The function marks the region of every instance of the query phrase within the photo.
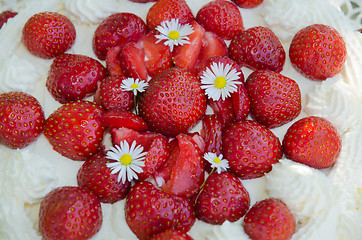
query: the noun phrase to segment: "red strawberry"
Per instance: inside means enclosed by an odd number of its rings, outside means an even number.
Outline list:
[[[87,101],[75,101],[63,105],[53,112],[48,118],[44,127],[44,133],[47,138],[54,149],[56,151],[62,155],[73,160],[84,160],[96,153],[101,149],[104,132],[105,129],[99,118],[103,110],[97,105]]]
[[[154,29],[161,24],[164,20],[170,20],[173,18],[177,18],[181,24],[190,23],[194,20],[194,17],[191,10],[187,4],[185,0],[158,0],[149,10],[146,17],[146,21],[148,26],[152,29]]]
[[[102,106],[108,110],[116,110],[118,109],[131,111],[134,107],[134,95],[132,91],[126,91],[121,87],[123,82],[126,78],[125,76],[113,75],[114,76],[109,76],[102,80],[100,84],[94,97],[95,102]]]
[[[209,152],[216,153],[218,157],[222,152],[222,123],[219,117],[216,113],[211,115],[205,115],[202,120],[202,128],[200,132],[200,133],[204,140],[206,145],[205,148],[205,152]]]
[[[269,129],[255,121],[246,120],[242,121],[236,122],[225,129],[223,133],[223,151],[225,159],[229,160],[230,170],[233,173],[237,176],[243,179],[248,179],[260,177],[272,169],[272,164],[277,163],[282,156],[282,151],[280,141]]]
[[[9,11],[4,11],[0,13],[0,30],[4,24],[7,23],[8,19],[15,17],[17,14],[17,12]]]
[[[130,1],[139,3],[143,3],[154,2],[159,1],[157,0],[130,0]]]
[[[318,169],[328,168],[334,164],[341,151],[342,140],[339,134],[331,122],[323,118],[314,116],[308,116],[310,117],[303,118],[294,123],[287,131],[282,142],[282,146],[286,157],[294,161],[299,162]]]
[[[248,236],[253,240],[262,240],[266,239],[275,240],[287,240],[291,238],[295,231],[295,220],[293,216],[287,206],[280,199],[266,199],[258,202],[254,205],[251,208],[245,216],[244,221],[244,229]]]
[[[347,53],[346,46],[342,36],[337,30],[329,26],[321,24],[315,24],[306,27],[297,32],[292,41],[289,50],[290,59],[294,68],[309,79],[321,81],[334,76],[340,72],[345,62]]]
[[[181,231],[175,230],[166,230],[166,231],[159,233],[153,236],[150,240],[194,240],[186,233]]]
[[[120,13],[115,13],[103,20],[97,28],[94,34],[93,39],[93,50],[96,55],[100,60],[104,60],[109,49],[116,46],[120,46],[130,41],[136,41],[142,37],[146,33],[147,29],[146,25],[142,19],[135,14],[126,12]]]
[[[160,134],[149,132],[138,132],[134,130],[127,128],[124,127],[116,129],[111,129],[110,134],[111,132],[112,141],[113,145],[119,145],[121,141],[127,141],[130,147],[132,143],[132,142],[136,140],[137,145],[141,145],[145,150],[146,151],[150,148],[151,144],[155,137],[159,136]]]
[[[269,28],[259,26],[257,27],[250,28],[244,31],[232,40],[229,46],[229,54],[230,58],[234,60],[242,66],[245,66],[253,70],[262,69],[267,69],[272,70],[278,72],[282,71],[285,61],[286,57],[284,49],[281,43],[277,37]]]
[[[244,120],[248,117],[250,110],[250,98],[248,94],[244,84],[238,84],[237,86],[237,90],[238,91],[231,93],[232,104],[236,122],[237,121],[240,121]]]
[[[85,188],[68,186],[66,187],[60,187],[53,190],[44,197],[40,205],[39,218],[39,229],[45,240],[83,240],[88,239],[95,235],[100,230],[103,219],[101,205],[95,194]]]
[[[149,128],[149,130],[158,132],[167,136],[175,136],[181,133],[187,132],[191,128],[201,119],[206,110],[206,98],[204,92],[201,88],[200,82],[195,76],[183,69],[175,67],[166,70],[157,75],[150,80],[148,89],[139,96],[139,111],[140,115],[146,122]]]
[[[50,68],[46,84],[48,90],[57,101],[64,103],[77,100],[81,100],[86,97],[94,94],[97,88],[97,83],[106,77],[106,70],[100,62],[94,59],[84,55],[74,54],[61,54],[53,60],[53,62]]]
[[[93,156],[83,163],[77,174],[77,178],[78,186],[83,187],[93,192],[98,198],[100,202],[107,203],[114,203],[125,198],[129,191],[131,186],[130,182],[127,181],[124,183],[121,181],[118,182],[118,174],[111,174],[111,168],[108,168],[106,164],[113,161],[106,158],[106,154],[104,152],[100,152],[100,153]]]
[[[207,30],[215,33],[223,39],[230,40],[237,36],[244,30],[243,21],[241,14],[238,8],[234,3],[224,0],[215,0],[217,1],[212,1],[203,6],[197,13],[196,20]]]
[[[253,8],[258,6],[264,1],[262,0],[232,0],[235,4],[242,8]]]
[[[203,221],[211,224],[220,225],[227,221],[234,222],[238,220],[243,216],[244,216],[249,208],[250,202],[249,194],[237,177],[228,172],[221,172],[220,174],[216,173],[212,173],[205,182],[205,184],[197,198],[195,206],[196,214],[197,218]]]
[[[148,129],[147,125],[142,118],[135,114],[129,111],[118,109],[117,110],[113,110],[105,111],[104,112],[101,117],[102,123],[106,126],[110,128],[119,128],[123,127],[135,130],[140,132],[145,131]]]
[[[175,160],[170,160],[174,162],[171,171],[170,179],[164,179],[166,183],[160,187],[166,192],[177,195],[177,196],[190,197],[194,195],[198,192],[200,187],[204,180],[204,163],[201,150],[195,142],[191,137],[185,134],[180,134],[176,137],[178,141],[177,150],[176,149],[177,154],[171,156],[177,159]]]
[[[22,148],[26,146],[37,139],[43,130],[45,119],[43,110],[37,99],[27,93],[17,92],[8,92],[0,95],[0,142],[12,148]]]
[[[207,60],[205,63],[205,64],[201,70],[200,68],[199,76],[201,76],[204,70],[205,72],[206,68],[210,68],[211,70],[211,66],[215,63],[223,63],[225,67],[226,64],[231,65],[231,69],[235,69],[236,71],[241,73],[238,80],[239,81],[244,83],[244,76],[241,67],[233,60],[227,56],[219,55],[220,56],[215,56],[208,59]]]
[[[159,40],[155,36],[155,32],[151,32],[143,36],[138,42],[131,42],[124,45],[119,54],[119,63],[122,70],[125,75],[129,77],[136,78],[144,80],[148,80],[148,76],[153,76],[171,66],[171,52],[169,47],[165,45],[161,42],[155,43]]]
[[[215,101],[211,99],[208,99],[208,103],[216,115],[218,115],[219,118],[222,124],[222,126],[223,128],[229,125],[234,122],[235,122],[235,115],[233,109],[232,103],[232,99],[229,97],[230,98],[225,98],[223,101],[221,97],[219,100]]]
[[[22,31],[22,35],[23,41],[28,50],[33,54],[39,57],[48,59],[53,58],[63,53],[72,47],[75,41],[76,37],[76,31],[74,26],[72,22],[66,17],[58,13],[54,12],[41,12],[43,13],[38,13],[32,16],[25,24]]]
[[[269,128],[273,128],[278,127],[295,119],[301,113],[301,93],[298,85],[294,80],[274,71],[266,70],[258,70],[249,75],[245,84],[248,93],[250,98],[251,107],[250,109],[252,117],[257,121]]]
[[[114,46],[116,47],[111,47],[107,52],[105,62],[106,60],[106,66],[109,73],[109,75],[118,75],[122,76],[124,75],[123,72],[121,65],[120,67],[119,59],[119,55],[122,48],[122,46]]]
[[[178,230],[186,232],[190,230],[195,221],[195,215],[192,202],[185,198],[179,197],[166,193],[161,190],[157,189],[150,182],[142,181],[133,186],[126,199],[125,211],[126,221],[132,231],[140,240],[149,239],[154,235],[167,230],[172,229]]]

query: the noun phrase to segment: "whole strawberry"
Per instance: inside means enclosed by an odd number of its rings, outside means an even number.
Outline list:
[[[17,14],[17,12],[9,11],[4,11],[0,13],[0,30],[4,24],[7,23],[8,19],[15,17]]]
[[[197,218],[203,221],[211,224],[220,225],[227,221],[234,222],[238,220],[243,216],[244,216],[249,208],[250,202],[249,194],[238,178],[231,173],[227,172],[222,172],[219,174],[215,172],[209,176],[205,182],[205,184],[197,198],[195,206]]]
[[[230,168],[229,170],[237,176],[243,179],[248,179],[260,177],[271,170],[273,164],[277,163],[282,156],[282,148],[279,139],[267,128],[263,125],[257,122],[249,120],[235,122],[225,129],[223,133],[223,150],[224,156],[229,162]]]
[[[245,84],[250,100],[251,106],[250,111],[252,116],[255,120],[269,128],[273,128],[278,127],[295,119],[301,111],[301,93],[298,84],[293,80],[279,73],[269,70],[258,70],[249,75]]]
[[[129,191],[131,186],[130,182],[126,181],[124,184],[122,181],[117,182],[118,176],[117,174],[112,174],[111,168],[108,168],[106,164],[113,161],[106,158],[106,155],[103,151],[93,156],[83,163],[77,174],[77,178],[78,186],[83,187],[93,192],[98,198],[100,202],[107,203],[114,203],[125,198]]]
[[[47,119],[44,128],[44,133],[55,151],[66,157],[67,157],[73,160],[84,160],[96,153],[101,149],[105,129],[100,119],[103,110],[95,104],[88,101],[75,101],[63,105],[54,111]]]
[[[12,148],[22,148],[26,146],[37,139],[43,130],[45,119],[43,110],[37,99],[27,93],[19,92],[8,92],[0,95],[0,142]]]
[[[152,29],[154,29],[162,23],[163,21],[170,20],[173,18],[177,18],[181,24],[191,23],[194,19],[192,12],[185,0],[158,0],[149,10],[146,17],[146,22],[148,26]]]
[[[335,127],[327,120],[323,118],[314,116],[308,116],[310,117],[303,118],[294,123],[287,131],[284,137],[282,144],[283,150],[286,157],[294,161],[305,164],[311,167],[319,169],[327,168],[333,165],[336,161],[341,151],[342,141],[340,136]]]
[[[183,69],[175,67],[166,70],[157,75],[150,80],[148,89],[139,96],[139,114],[146,122],[149,128],[149,130],[158,132],[167,136],[174,136],[186,132],[198,122],[202,117],[206,110],[206,97],[203,90],[201,88],[201,83],[194,75]]]
[[[22,35],[23,41],[28,50],[33,54],[39,57],[48,59],[53,58],[63,53],[73,46],[76,38],[76,31],[74,26],[72,22],[65,16],[55,12],[42,12],[34,15],[26,22],[24,26],[22,31]]]
[[[342,36],[337,30],[329,26],[321,24],[315,24],[306,27],[297,32],[292,41],[289,50],[290,59],[294,68],[309,79],[320,81],[333,77],[341,71],[345,61],[347,53],[346,46]]]
[[[230,58],[234,60],[242,66],[245,66],[253,70],[262,69],[267,69],[278,72],[282,71],[285,62],[286,56],[285,51],[280,41],[274,33],[268,28],[260,26],[256,26],[248,29],[244,31],[232,40],[229,46],[229,54]]]
[[[102,21],[95,31],[93,38],[93,50],[96,55],[100,60],[104,60],[106,58],[107,52],[111,47],[120,46],[130,41],[135,41],[139,39],[146,33],[147,29],[146,25],[142,19],[136,15],[132,13],[124,12],[119,13],[115,13],[111,15]]]
[[[242,8],[253,8],[258,6],[264,1],[262,0],[232,0],[232,2],[233,2],[237,5]]]
[[[90,238],[96,234],[100,230],[103,219],[101,205],[95,194],[85,188],[70,186],[60,187],[53,190],[44,197],[40,204],[39,219],[39,230],[45,240],[85,240]]]
[[[233,3],[229,1],[223,0],[215,0],[217,1],[212,1],[203,6],[198,12],[196,16],[196,20],[207,30],[215,33],[222,38],[226,40],[230,40],[239,35],[244,30],[243,21],[241,14],[237,6]]]
[[[248,236],[253,240],[263,240],[267,239],[274,240],[286,240],[290,239],[293,235],[295,231],[295,220],[288,207],[281,200],[272,198],[260,201],[253,205],[245,216],[244,221],[244,229]]]
[[[194,240],[186,233],[181,231],[175,230],[166,230],[166,231],[159,233],[152,237],[150,240]]]
[[[185,198],[179,197],[169,194],[167,194],[153,186],[150,182],[143,181],[138,183],[132,187],[126,199],[125,212],[126,221],[131,230],[140,240],[149,239],[156,234],[167,230],[172,229],[188,232],[195,222],[195,215],[192,202]]]
[[[106,70],[100,62],[94,59],[84,55],[74,54],[62,54],[55,58],[50,68],[46,84],[48,90],[57,101],[64,103],[77,100],[81,100],[86,97],[94,94],[97,88],[97,83],[107,76]]]

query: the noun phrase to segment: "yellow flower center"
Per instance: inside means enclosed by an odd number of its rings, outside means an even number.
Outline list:
[[[131,86],[131,88],[136,89],[139,87],[137,84],[133,83]]]
[[[214,157],[214,161],[213,159],[214,163],[218,164],[222,161],[220,159],[216,157],[215,159]]]
[[[225,77],[221,76],[220,76],[216,78],[214,84],[215,82],[215,86],[220,89],[224,88],[226,84],[226,80]]]
[[[180,37],[180,33],[177,31],[170,31],[168,35],[169,38],[173,40],[175,40],[179,38]]]
[[[132,161],[132,156],[129,154],[125,154],[121,156],[120,161],[122,164],[123,165],[129,165]]]

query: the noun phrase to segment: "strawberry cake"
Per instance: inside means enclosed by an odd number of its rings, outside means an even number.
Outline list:
[[[54,202],[62,208],[73,199],[82,202],[81,212],[75,207],[69,208],[81,216],[75,222],[87,218],[87,228],[76,227],[79,238],[67,232],[66,239],[151,239],[170,239],[171,234],[180,235],[184,239],[206,240],[265,239],[262,231],[255,228],[262,221],[273,221],[269,218],[258,221],[261,210],[284,221],[282,230],[272,230],[288,239],[360,239],[362,234],[362,180],[360,176],[362,169],[362,70],[361,66],[362,38],[362,2],[343,0],[266,0],[262,1],[196,0],[177,1],[173,0],[146,1],[138,0],[54,0],[8,1],[0,1],[0,12],[11,11],[1,16],[0,45],[0,124],[0,239],[64,239],[57,236],[61,231],[51,225],[50,217],[60,222]],[[332,50],[324,54],[336,56],[331,62],[303,63],[310,58],[298,55],[313,44],[308,42],[313,34],[322,41],[333,39]],[[17,138],[18,129],[5,132],[8,109],[16,109],[16,104],[20,110],[41,111],[25,116],[31,120],[21,143],[12,140]],[[102,175],[122,190],[105,197],[90,187],[94,178],[90,177],[92,164],[108,166]],[[254,104],[268,97],[281,98],[285,94],[292,96],[290,110],[278,109],[278,120],[267,114],[268,107]],[[253,41],[262,35],[276,57],[253,55],[242,43],[259,45]],[[255,146],[250,140],[261,136],[263,142],[255,147],[262,149],[251,158],[269,159],[257,166],[232,160],[249,154]],[[60,21],[53,29],[62,37],[61,44],[39,40],[45,31],[46,21]],[[66,93],[75,71],[89,71],[92,80],[82,84],[82,90],[73,89]],[[265,77],[289,93],[261,92],[260,85]],[[309,145],[319,145],[310,153],[300,153],[298,147],[304,136],[317,139]],[[211,196],[226,201],[225,191],[230,203],[221,210],[207,205]],[[111,34],[120,18],[129,23],[120,39]],[[213,18],[223,12],[229,15],[222,26]],[[247,95],[250,106],[235,107]],[[176,95],[178,101],[167,105],[168,95]],[[9,92],[19,92],[12,97],[16,102],[8,106]],[[77,128],[85,127],[88,135],[83,139]],[[84,141],[72,149],[65,144]],[[159,215],[160,206],[167,212],[171,216]],[[240,151],[242,143],[251,147],[244,152]],[[145,205],[161,204],[163,199],[167,203],[153,208]],[[160,12],[154,10],[156,4],[163,5]],[[213,185],[217,180],[228,186]],[[111,96],[120,97],[123,101],[114,101]],[[139,48],[146,52],[137,56]],[[192,14],[185,14],[185,5]],[[38,13],[46,13],[46,20]],[[210,148],[211,137],[215,142]],[[324,37],[315,33],[324,32]],[[28,20],[37,15],[38,19]]]

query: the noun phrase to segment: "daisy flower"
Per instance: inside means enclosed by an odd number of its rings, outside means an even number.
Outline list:
[[[106,156],[107,159],[115,160],[115,162],[111,162],[106,164],[109,169],[110,167],[112,175],[118,173],[118,177],[117,181],[120,182],[122,179],[122,183],[125,183],[127,179],[129,182],[133,179],[139,179],[137,174],[143,171],[142,167],[145,166],[144,159],[147,152],[143,152],[143,147],[139,145],[136,147],[136,141],[132,142],[130,147],[127,141],[121,141],[119,146],[115,144],[115,147],[111,147]]]
[[[211,67],[206,69],[203,73],[201,77],[201,84],[202,84],[201,88],[205,90],[206,95],[213,100],[216,101],[220,99],[225,100],[225,98],[229,97],[231,93],[237,91],[237,84],[243,84],[239,80],[239,76],[241,73],[237,71],[229,64],[224,65],[224,63],[218,63],[214,62]]]
[[[149,85],[147,81],[131,78],[126,78],[128,79],[124,79],[122,83],[121,88],[126,91],[133,91],[134,95],[137,95],[138,92],[144,92],[147,88]]]
[[[185,25],[180,24],[178,19],[174,19],[163,21],[160,26],[157,26],[156,29],[161,33],[155,36],[159,39],[155,42],[157,43],[163,40],[167,40],[164,43],[165,45],[170,47],[171,51],[173,51],[174,46],[186,44],[190,43],[188,35],[190,35],[194,31],[191,25],[189,24],[183,24]]]
[[[228,160],[224,159],[223,160],[223,156],[221,153],[218,157],[215,153],[209,152],[208,152],[204,154],[204,159],[208,161],[210,163],[213,170],[212,170],[213,172],[216,168],[217,173],[219,173],[219,174],[223,171],[227,171],[227,170],[229,167]]]

